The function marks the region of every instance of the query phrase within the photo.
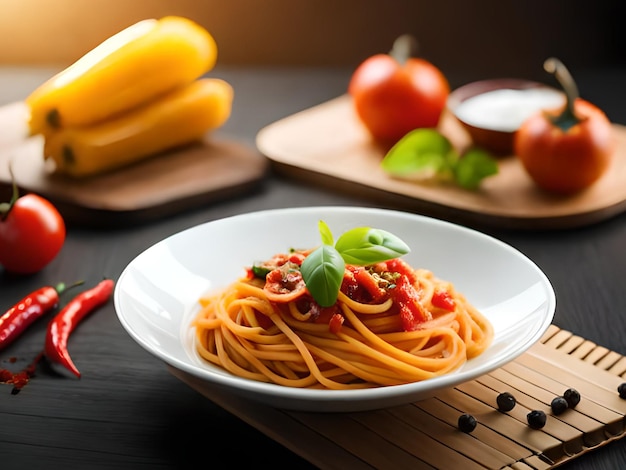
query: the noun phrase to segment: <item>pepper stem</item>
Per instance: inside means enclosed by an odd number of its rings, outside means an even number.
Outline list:
[[[544,69],[555,77],[566,95],[566,107],[560,115],[551,118],[552,123],[567,131],[582,120],[576,115],[575,108],[575,103],[579,96],[579,90],[571,74],[564,64],[558,58],[550,57],[544,63]]]
[[[409,58],[417,54],[418,47],[418,43],[415,37],[409,34],[405,34],[398,37],[394,42],[391,50],[388,54],[401,64],[405,64]]]
[[[60,283],[55,286],[55,289],[59,295],[71,288],[79,286],[85,283],[84,282],[83,280],[79,280],[69,285],[67,285],[64,283]]]

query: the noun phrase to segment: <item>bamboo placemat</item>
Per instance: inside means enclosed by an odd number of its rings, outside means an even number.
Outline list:
[[[552,325],[537,344],[516,360],[491,373],[443,392],[433,398],[407,405],[382,410],[348,413],[312,413],[276,409],[223,393],[207,390],[199,380],[176,369],[169,368],[173,374],[224,408],[322,469],[426,469],[439,468],[539,470],[553,468],[594,449],[623,437],[625,432],[626,400],[620,399],[616,387],[626,379],[626,357]],[[570,387],[577,388],[582,398],[578,405],[558,416],[551,414],[550,401]],[[539,430],[530,429],[526,420],[527,413],[535,409],[544,410],[548,418],[545,427]],[[499,392],[510,391],[518,401],[513,410],[505,413],[497,410],[496,399]],[[458,431],[457,420],[461,413],[470,413],[478,419],[478,426],[471,434]]]

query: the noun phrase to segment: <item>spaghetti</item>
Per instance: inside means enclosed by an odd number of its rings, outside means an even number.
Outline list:
[[[469,359],[482,353],[492,341],[493,331],[490,322],[455,289],[452,283],[436,278],[431,271],[413,268],[399,258],[364,267],[347,265],[336,303],[330,307],[322,308],[312,299],[301,277],[299,266],[309,252],[302,251],[277,256],[267,263],[267,273],[255,276],[250,268],[247,275],[232,283],[219,293],[200,299],[201,308],[192,325],[196,330],[196,349],[201,357],[240,377],[287,386],[332,389],[353,389],[395,385],[424,380],[454,371]]]

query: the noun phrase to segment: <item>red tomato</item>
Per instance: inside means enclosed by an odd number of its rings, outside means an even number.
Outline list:
[[[56,208],[47,200],[34,194],[29,194],[13,200],[6,210],[0,212],[0,265],[4,266],[6,271],[19,274],[30,274],[40,271],[54,259],[60,251],[65,241],[66,231],[64,220]]]
[[[387,54],[377,54],[365,60],[354,72],[349,83],[348,92],[352,96],[357,115],[375,139],[386,144],[393,144],[413,129],[437,126],[451,88],[448,81],[441,71],[431,63],[423,59],[411,57],[402,62]]]
[[[573,78],[565,66],[557,58],[550,58],[544,62],[544,69],[554,75],[560,83],[565,93],[567,100],[565,107],[560,110],[542,111],[527,119],[516,132],[514,139],[514,151],[529,175],[539,187],[551,192],[563,194],[572,194],[587,188],[597,181],[608,169],[614,152],[615,142],[611,123],[602,110],[578,97],[578,89]]]
[[[594,105],[579,98],[575,102],[574,113],[579,121],[566,131],[552,121],[558,118],[558,112],[536,114],[524,122],[516,134],[514,146],[516,154],[526,170],[536,184],[547,191],[564,194],[574,193],[589,187],[601,177],[609,167],[614,148],[614,143],[611,123],[604,113]]]

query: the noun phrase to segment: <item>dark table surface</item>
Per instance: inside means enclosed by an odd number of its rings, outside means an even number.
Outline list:
[[[112,301],[81,324],[79,332],[71,338],[71,353],[83,375],[80,380],[58,376],[41,366],[29,384],[14,396],[9,385],[0,385],[0,467],[4,470],[50,468],[139,468],[162,469],[186,467],[195,461],[214,468],[209,459],[242,465],[274,464],[281,467],[308,468],[310,464],[174,378],[162,363],[135,343],[120,325]],[[554,324],[626,356],[626,213],[589,227],[547,232],[523,232],[485,227],[478,229],[508,243],[536,262],[552,282],[558,298]],[[75,225],[68,227],[67,239],[60,255],[40,273],[27,277],[12,277],[0,270],[0,311],[4,311],[24,295],[41,286],[80,278],[93,285],[105,275],[115,279],[135,256],[161,239],[197,224],[237,214],[264,209],[318,205],[343,205],[376,206],[375,201],[363,200],[347,194],[291,181],[271,171],[258,189],[250,193],[173,216],[133,226],[95,229]],[[214,72],[232,83],[237,94],[231,119],[220,132],[254,146],[255,133],[269,123],[345,93],[350,69],[219,68]],[[574,70],[582,96],[602,107],[613,121],[626,125],[626,69]],[[0,71],[0,105],[23,99],[34,87],[50,75],[51,70],[2,67]],[[607,469],[626,468],[626,441],[619,440],[567,463],[562,469]],[[40,351],[45,322],[35,323],[19,340],[0,353],[0,367],[8,368],[11,356],[25,363]],[[453,87],[469,80],[451,79]]]

